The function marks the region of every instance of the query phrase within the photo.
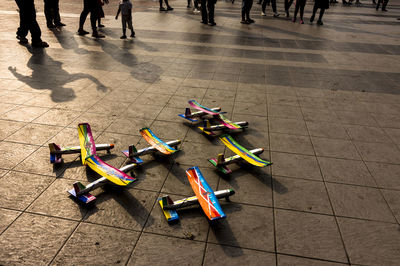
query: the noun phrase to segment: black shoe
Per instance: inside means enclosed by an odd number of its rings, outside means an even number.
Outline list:
[[[187,5],[187,8],[191,8],[191,6],[189,5]]]
[[[317,26],[318,25],[322,26],[323,24],[324,23],[320,20],[318,20],[317,22]]]
[[[247,21],[250,25],[250,23],[255,23],[255,21],[254,20],[249,18]]]
[[[169,6],[167,7],[167,11],[171,11],[175,9]]]
[[[134,38],[135,36],[135,32],[133,30],[130,36],[130,37]]]
[[[128,37],[126,35],[122,35],[120,38],[121,39],[126,39]]]
[[[23,44],[27,44],[28,43],[28,39],[25,37],[17,35],[16,37],[19,41],[19,43]]]
[[[88,34],[90,33],[82,29],[80,31],[79,29],[77,33],[79,33],[77,34],[82,36]]]
[[[55,26],[60,27],[66,26],[67,25],[61,22],[57,22],[59,23],[55,23]]]
[[[207,25],[211,26],[215,26],[217,24],[215,22],[211,22]]]
[[[241,20],[240,23],[243,24],[248,24],[250,23],[246,20]]]
[[[105,27],[105,25],[101,24],[99,24],[98,27],[101,28]]]
[[[310,21],[310,23],[313,23],[315,16],[311,16]]]
[[[56,28],[56,25],[52,24],[47,24],[47,28],[52,29]]]
[[[382,11],[387,12],[389,10],[385,9],[382,9]]]
[[[92,37],[97,38],[105,38],[105,35],[101,34],[100,34],[97,32],[93,32]]]
[[[161,7],[160,6],[159,11],[166,11],[168,10],[163,7]]]
[[[32,42],[32,47],[39,48],[44,48],[49,47],[48,43],[43,41],[40,41],[36,42]]]
[[[199,21],[203,24],[208,24],[208,22],[206,21]]]

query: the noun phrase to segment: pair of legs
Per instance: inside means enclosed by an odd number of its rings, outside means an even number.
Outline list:
[[[214,19],[215,1],[216,0],[201,0],[201,7],[202,23],[205,24],[209,23],[209,25],[213,26],[217,24],[215,23]]]
[[[242,0],[242,8],[241,13],[242,19],[241,23],[246,24],[252,23],[255,21],[250,18],[250,12],[253,4],[253,0]]]
[[[56,26],[65,26],[65,24],[61,23],[61,20],[59,12],[59,0],[44,0],[44,11],[48,28],[53,28]]]
[[[285,0],[284,3],[285,10],[286,16],[287,17],[289,17],[289,9],[291,6],[293,2],[293,0]]]
[[[319,18],[318,19],[317,24],[322,25],[323,25],[322,20],[323,15],[325,11],[325,8],[320,8]],[[313,22],[315,18],[316,13],[318,8],[315,3],[314,5],[313,12],[311,18],[310,17],[310,22]]]
[[[167,7],[166,10],[163,6],[163,0],[159,0],[160,7],[160,11],[171,11],[174,9],[169,5],[168,0],[164,0]]]
[[[126,37],[126,28],[128,27],[131,31],[131,36],[129,37],[135,37],[135,34],[132,23],[132,16],[124,16],[124,14],[121,18],[122,23],[122,27],[123,35],[122,34],[121,39],[125,39]]]
[[[91,27],[93,32],[92,36],[95,37],[104,37],[104,35],[102,35],[98,34],[96,26],[96,22],[99,17],[98,2],[95,0],[84,0],[83,2],[84,6],[83,11],[82,11],[80,16],[78,34],[83,35],[87,34],[88,32],[83,29],[84,24],[86,20],[88,14],[90,13],[90,17]]]
[[[193,0],[193,4],[195,9],[198,10],[199,9],[198,0]],[[187,7],[190,8],[191,6],[191,0],[186,1],[188,2],[188,3]]]
[[[41,41],[41,30],[37,22],[36,17],[36,12],[34,4],[34,0],[15,0],[17,5],[19,9],[20,21],[20,25],[17,31],[17,38],[23,43],[27,43],[26,37],[29,31],[31,34],[32,42],[32,46],[41,47],[48,47],[48,43]]]
[[[303,23],[304,8],[306,3],[300,0],[297,0],[296,3],[295,7],[294,16],[292,21],[295,22],[297,17],[298,12],[300,9],[300,23],[303,24],[304,22]]]
[[[276,15],[277,17],[278,12],[277,14],[276,1],[277,0],[262,0],[262,14],[264,15],[265,13],[267,4],[271,3],[273,12],[275,17]]]
[[[378,0],[376,7],[376,10],[378,10],[380,6],[381,2],[382,4],[382,11],[387,11],[386,8],[387,5],[389,0]]]

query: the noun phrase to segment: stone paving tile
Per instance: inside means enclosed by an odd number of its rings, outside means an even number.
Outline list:
[[[75,181],[62,178],[58,179],[53,183],[31,204],[27,210],[34,213],[79,221],[82,220],[90,208],[82,205],[80,205],[78,201],[71,197],[67,191],[73,188],[73,184]],[[90,193],[96,197],[101,192],[101,188]],[[81,182],[85,185],[87,183]]]
[[[339,111],[335,111],[340,120],[343,124],[357,125],[372,126],[377,126],[377,123],[373,117],[373,116],[368,113],[362,112]]]
[[[330,262],[319,260],[312,259],[299,257],[293,256],[282,255],[278,254],[277,259],[277,264],[280,266],[302,265],[317,266],[321,265],[322,266],[333,266],[346,265],[348,264],[344,264],[335,262]]]
[[[151,120],[156,118],[161,111],[162,110],[162,106],[152,105],[140,103],[134,103],[130,105],[129,105],[123,112],[124,117],[135,118]]]
[[[355,147],[351,141],[335,139],[312,137],[311,139],[314,146],[315,152],[317,156],[323,156],[340,158],[347,159],[361,159]]]
[[[18,211],[11,210],[0,208],[0,233],[2,233],[20,214],[20,212]]]
[[[339,225],[350,261],[353,264],[376,264],[393,265],[397,264],[400,258],[400,244],[398,240],[400,236],[400,232],[398,229],[398,224],[394,224],[345,218],[338,218]]]
[[[5,196],[0,199],[0,206],[12,209],[22,210],[32,203],[32,201],[46,189],[51,183],[54,179],[50,177],[36,175],[32,174],[11,171],[0,179],[1,188],[0,186],[1,194]]]
[[[295,106],[291,106],[275,105],[270,104],[269,106],[268,104],[268,116],[271,117],[291,118],[294,119],[303,119],[303,116],[300,107]]]
[[[70,264],[94,264],[98,265],[103,264],[123,264],[127,262],[130,255],[139,236],[138,232],[131,231],[97,225],[82,223],[78,227],[56,257],[52,263],[53,265]]]
[[[34,145],[40,145],[47,144],[46,142],[60,131],[62,130],[62,127],[36,124],[29,124],[5,139],[7,141],[16,142]]]
[[[388,190],[381,190],[385,199],[386,200],[396,219],[399,224],[400,218],[400,191]]]
[[[395,128],[400,128],[400,117],[399,115],[387,114],[371,114],[371,116],[378,122],[376,123],[382,127]]]
[[[144,127],[148,127],[150,126],[152,121],[150,120],[141,119],[135,118],[118,118],[104,131],[114,133],[133,135],[137,135],[140,136],[140,134],[139,130]]]
[[[368,168],[375,180],[379,187],[400,190],[400,179],[397,177],[400,176],[400,165],[388,164],[382,163],[366,162],[366,164]]]
[[[30,122],[34,120],[40,116],[48,111],[48,108],[37,107],[23,106],[19,106],[14,108],[8,112],[4,114],[3,114],[2,118],[5,119],[23,122]]]
[[[36,119],[33,121],[36,123],[51,125],[63,126],[67,126],[68,125],[77,118],[80,114],[79,112],[75,111],[71,111],[59,109],[52,109],[47,112]]]
[[[400,145],[400,129],[390,128],[383,128],[383,129],[387,135],[391,138],[392,141],[398,145]]]
[[[377,142],[391,143],[390,139],[381,128],[352,125],[345,125],[345,127],[349,135],[352,140],[367,142],[372,142],[379,143]]]
[[[224,149],[222,146],[209,145],[201,144],[196,143],[184,142],[181,149],[183,149],[177,155],[176,162],[187,165],[205,167],[211,167],[211,164],[205,159],[211,158],[215,158],[219,153],[223,153]]]
[[[220,245],[210,244],[207,244],[204,260],[204,265],[260,265],[275,265],[275,255],[271,253],[235,247]]]
[[[10,169],[14,167],[26,158],[39,147],[35,146],[16,143],[7,142],[3,141],[4,142],[0,142],[0,154],[3,154],[0,158],[0,164],[2,168],[6,169]]]
[[[331,158],[323,157],[318,157],[318,161],[325,181],[335,182],[340,183],[360,185],[367,186],[376,186],[374,179],[369,172],[365,164],[361,161],[340,159]]]
[[[243,121],[247,121],[249,124],[249,128],[250,128],[257,132],[264,131],[268,131],[268,127],[266,126],[268,121],[268,117],[264,116],[254,115],[246,115],[238,114],[234,113],[232,117],[232,121],[236,122]]]
[[[271,160],[273,163],[272,168],[272,172],[274,175],[292,177],[315,180],[322,180],[321,172],[316,158],[315,156],[285,153],[275,152],[271,152]]]
[[[315,181],[274,176],[273,180],[274,196],[274,207],[288,209],[310,212],[314,212],[326,214],[332,214],[332,210],[327,192],[324,183]]]
[[[303,107],[301,108],[304,118],[305,121],[314,122],[323,122],[338,123],[340,122],[339,118],[334,111],[325,109],[322,109],[308,108]]]
[[[191,241],[177,238],[151,234],[147,233],[143,233],[139,239],[130,259],[127,265],[157,265],[166,264],[189,265],[201,265],[203,257],[205,246],[204,242]],[[167,256],[160,256],[160,254],[170,254]]]
[[[385,200],[379,190],[374,188],[328,183],[326,185],[336,215],[343,216],[366,219],[390,222],[395,222],[394,217]]]
[[[95,208],[90,209],[84,218],[84,221],[88,222],[133,230],[141,230],[144,226],[147,220],[148,224],[152,224],[151,217],[148,219],[153,204],[157,196],[156,193],[152,192],[134,189],[117,188],[117,187],[108,186],[105,191],[108,193],[103,193],[97,197]]]
[[[216,244],[226,245],[245,248],[256,249],[266,251],[274,251],[274,240],[272,224],[273,224],[273,216],[272,209],[268,208],[228,202],[225,204],[221,204],[222,208],[228,217],[223,220],[211,225],[211,230],[209,231],[208,242]],[[249,220],[253,221],[250,223],[246,222]],[[242,225],[246,223],[246,227]]]
[[[25,126],[27,124],[24,122],[18,122],[14,121],[0,120],[0,140],[4,140],[7,137],[14,133],[18,130]]]
[[[282,133],[299,135],[303,135],[308,136],[308,131],[304,122],[304,121],[296,119],[275,118],[271,118],[267,121],[269,122],[269,128],[270,132],[278,133]]]
[[[385,143],[372,143],[360,142],[356,141],[358,142],[353,142],[359,151],[361,156],[364,161],[370,161],[388,163],[398,163],[400,160],[400,149],[393,144]]]
[[[349,137],[345,129],[341,124],[328,122],[306,122],[309,132],[310,136],[317,137],[339,139],[349,139]]]
[[[275,210],[276,237],[277,245],[277,251],[283,253],[341,262],[347,262],[347,260],[344,248],[339,231],[335,222],[334,217],[330,216],[283,210]]]
[[[22,214],[0,237],[0,263],[9,264],[41,264],[39,265],[49,264],[53,258],[77,225],[77,222],[39,215],[27,214]]]
[[[314,155],[314,150],[309,137],[307,136],[292,135],[275,133],[270,133],[271,143],[271,151],[285,152],[302,154],[307,155]]]

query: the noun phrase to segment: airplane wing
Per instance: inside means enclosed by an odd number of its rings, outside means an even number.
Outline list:
[[[225,134],[220,137],[220,139],[228,148],[248,162],[256,166],[263,167],[271,164],[270,162],[263,160],[252,153],[250,152],[246,149],[238,144],[230,135],[226,134]]]
[[[241,129],[241,126],[238,125],[231,121],[221,114],[219,114],[219,115],[215,117],[217,121],[218,121],[225,126],[230,129],[234,129],[233,130],[237,129]]]
[[[81,151],[81,156],[82,164],[84,165],[87,158],[89,158],[94,155],[96,155],[96,150],[94,141],[90,126],[88,123],[82,123],[78,125],[78,131],[80,143]]]
[[[141,134],[144,139],[153,147],[159,151],[164,154],[170,154],[176,152],[177,150],[171,147],[160,139],[148,128],[142,128],[140,131]]]
[[[93,170],[113,183],[118,184],[116,185],[124,186],[128,185],[133,182],[136,181],[136,178],[132,177],[117,169],[109,165],[100,159],[97,155],[94,155],[86,159],[86,164]]]
[[[195,100],[191,100],[187,103],[189,103],[189,105],[196,109],[204,112],[208,114],[213,115],[219,114],[220,113],[209,108],[205,107],[201,105]]]
[[[197,166],[195,166],[186,170],[186,173],[193,190],[195,193],[199,203],[207,217],[211,220],[221,219],[226,217],[225,213],[223,212],[218,200],[213,191],[204,178],[202,174]]]
[[[99,158],[96,154],[96,150],[95,145],[90,126],[88,123],[83,123],[78,125],[78,130],[81,149],[81,156],[82,164],[86,164],[93,170],[110,181],[116,184],[121,186],[125,186],[131,183],[136,180],[136,179],[113,167],[107,164]]]

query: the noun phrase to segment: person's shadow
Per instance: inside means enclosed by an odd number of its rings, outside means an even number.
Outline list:
[[[107,88],[96,78],[88,74],[82,73],[75,73],[71,74],[62,68],[62,62],[53,60],[51,57],[47,55],[44,49],[33,49],[28,46],[28,50],[32,55],[27,64],[27,65],[32,71],[31,75],[26,76],[18,73],[16,67],[9,66],[8,68],[13,75],[20,81],[26,84],[30,87],[39,90],[51,90],[51,98],[53,102],[64,102],[73,100],[76,96],[74,91],[71,87],[66,87],[67,84],[74,81],[87,78],[97,85],[97,90],[107,91]]]

